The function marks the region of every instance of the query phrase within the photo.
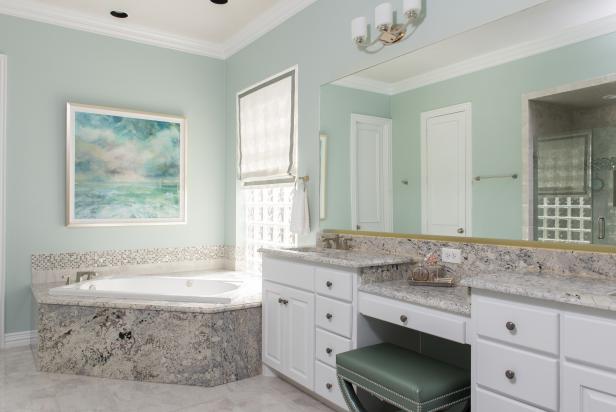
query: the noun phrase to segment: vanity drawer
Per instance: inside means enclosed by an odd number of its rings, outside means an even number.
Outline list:
[[[542,412],[542,410],[533,407],[499,395],[477,387],[476,395],[476,399],[473,400],[476,408],[476,412]]]
[[[563,354],[568,360],[584,362],[609,369],[616,370],[616,319],[610,319],[591,316],[572,314],[564,314],[563,319]]]
[[[364,315],[398,325],[427,333],[460,343],[467,343],[466,336],[466,324],[468,320],[466,317],[395,300],[362,292],[360,292],[358,299],[359,312]]]
[[[558,312],[545,308],[481,296],[473,297],[472,307],[474,323],[478,335],[498,340],[503,342],[541,351],[552,354],[559,354],[559,316]]]
[[[333,367],[336,367],[336,355],[351,350],[351,342],[350,340],[317,328],[316,333],[316,356],[318,360]]]
[[[316,309],[316,324],[321,328],[349,338],[351,337],[352,327],[352,308],[351,304],[346,303],[320,296],[317,296]]]
[[[338,384],[336,370],[316,360],[315,365],[315,390],[317,394],[335,404],[345,409],[346,411],[346,405],[342,393]]]
[[[499,392],[520,400],[554,411],[558,410],[558,360],[533,353],[478,339],[476,343],[477,347],[476,352],[477,361],[476,365],[477,383],[482,386]],[[513,377],[506,375],[508,371],[513,372]]]
[[[285,285],[294,287],[308,291],[314,291],[314,266],[264,256],[262,263],[262,275],[263,279]]]
[[[317,267],[315,270],[315,291],[321,295],[343,300],[348,301],[352,301],[353,285],[353,273],[333,269]]]

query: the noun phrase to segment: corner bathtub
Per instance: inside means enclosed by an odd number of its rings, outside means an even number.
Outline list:
[[[147,275],[123,276],[119,275],[103,276],[91,280],[50,289],[48,294],[55,296],[92,297],[161,301],[210,303],[218,303],[222,304],[229,303],[240,292],[244,282],[228,275],[229,272],[205,272],[203,273]]]

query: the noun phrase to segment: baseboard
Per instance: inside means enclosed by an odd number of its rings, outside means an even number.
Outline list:
[[[6,333],[4,337],[4,349],[28,346],[31,344],[32,340],[37,338],[37,330],[32,330],[30,331],[26,331],[11,333]]]

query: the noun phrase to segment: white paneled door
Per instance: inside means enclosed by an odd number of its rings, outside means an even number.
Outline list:
[[[459,236],[471,236],[471,105],[468,103],[422,113],[421,118],[421,159],[422,233],[434,235]]]
[[[357,230],[367,231],[388,232],[393,230],[393,207],[391,159],[391,139],[392,123],[391,119],[363,115],[351,114],[351,207],[352,227]]]

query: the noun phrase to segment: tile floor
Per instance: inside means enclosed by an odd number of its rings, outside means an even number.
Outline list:
[[[43,412],[68,411],[89,412],[93,411],[118,412],[197,412],[258,412],[262,411],[273,412],[332,412],[329,408],[280,379],[260,376],[212,388],[207,388],[104,379],[79,376],[41,373],[35,370],[32,354],[28,348],[0,350],[0,412]]]

